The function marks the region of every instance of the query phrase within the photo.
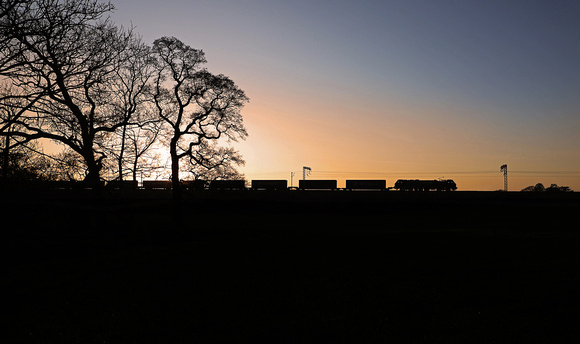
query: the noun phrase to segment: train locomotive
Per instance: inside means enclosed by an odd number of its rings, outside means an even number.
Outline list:
[[[396,181],[394,188],[401,191],[428,191],[432,190],[439,191],[453,191],[457,190],[456,184],[453,180],[449,179],[443,180],[406,180],[400,179]]]

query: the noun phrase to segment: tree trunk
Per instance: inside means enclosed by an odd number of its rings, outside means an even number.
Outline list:
[[[2,178],[4,182],[6,182],[8,178],[9,166],[9,159],[10,155],[9,154],[10,140],[10,136],[5,136],[5,146],[3,152],[2,174]]]
[[[170,143],[171,168],[171,175],[173,194],[173,199],[177,199],[181,197],[181,190],[179,180],[179,157],[177,151],[177,143],[178,139],[173,138]]]
[[[95,188],[99,188],[100,182],[100,171],[102,167],[101,162],[96,160],[94,152],[91,148],[85,148],[84,151],[83,157],[87,166],[87,174],[84,180],[85,184],[89,187]],[[87,147],[93,147],[92,146]]]
[[[138,161],[138,157],[136,154],[136,156],[133,163],[132,179],[133,181],[137,181],[137,175]]]
[[[118,171],[119,169],[118,179],[121,183],[123,180],[123,160],[125,147],[126,135],[126,130],[127,126],[125,124],[123,127],[121,141],[121,146],[119,155],[118,160]],[[123,183],[119,184],[122,185],[122,184]]]

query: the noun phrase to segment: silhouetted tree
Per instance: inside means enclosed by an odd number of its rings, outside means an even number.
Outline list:
[[[195,151],[201,147],[214,147],[209,145],[203,146],[204,142],[218,140],[223,137],[234,141],[240,138],[244,139],[247,135],[240,112],[245,103],[249,100],[243,91],[237,87],[233,81],[224,75],[214,75],[201,67],[206,61],[203,51],[191,48],[174,37],[163,37],[154,41],[153,51],[157,60],[157,74],[155,82],[155,93],[154,98],[159,117],[166,123],[168,130],[166,135],[169,142],[169,151],[171,158],[171,175],[174,193],[177,197],[179,193],[179,182],[180,160],[187,157],[191,161],[203,166],[205,161]]]
[[[115,71],[116,77],[111,81],[110,88],[112,89],[109,107],[112,113],[117,113],[119,117],[125,119],[118,129],[109,135],[105,141],[102,149],[110,153],[116,160],[117,180],[123,180],[126,168],[132,172],[132,179],[136,181],[136,168],[139,158],[143,156],[156,140],[159,132],[159,120],[156,115],[152,97],[152,88],[150,82],[154,75],[154,60],[150,48],[139,40],[135,40],[128,48],[125,53],[127,57],[122,65]]]
[[[551,184],[551,186],[547,188],[546,189],[547,192],[572,192],[571,188],[567,186],[559,186],[556,184]]]
[[[106,15],[114,9],[113,5],[92,0],[3,0],[0,4],[0,76],[8,83],[0,92],[0,136],[2,140],[3,165],[6,174],[12,148],[40,139],[50,139],[65,147],[66,151],[55,158],[56,175],[66,179],[79,177],[98,186],[102,171],[116,171],[117,179],[122,180],[129,169],[135,180],[140,159],[145,159],[150,148],[161,142],[168,146],[171,159],[171,175],[177,195],[179,189],[180,159],[187,158],[185,169],[199,174],[206,170],[215,177],[240,177],[234,167],[244,163],[240,155],[230,147],[222,147],[215,142],[233,141],[247,137],[240,111],[249,98],[227,76],[210,74],[202,65],[206,62],[203,51],[190,48],[174,37],[164,37],[156,40],[151,50],[132,31],[117,28]],[[113,156],[115,160],[105,161],[105,155]],[[80,155],[82,159],[74,161],[74,154]],[[158,140],[161,132],[164,140]]]
[[[545,188],[543,184],[542,183],[538,183],[534,186],[529,186],[521,190],[523,192],[541,192],[545,191]]]
[[[113,5],[92,0],[61,1],[57,0],[31,0],[6,9],[0,25],[0,40],[3,44],[1,75],[8,77],[12,84],[26,99],[25,111],[14,122],[26,130],[11,131],[11,137],[19,137],[29,141],[41,138],[51,139],[65,145],[82,157],[87,170],[84,180],[94,183],[99,181],[104,153],[96,148],[105,133],[114,131],[131,120],[126,113],[114,111],[109,104],[115,90],[112,86],[119,77],[118,71],[128,60],[130,47],[141,44],[131,31],[117,28],[105,15],[113,9]]]
[[[39,144],[35,142],[31,142],[25,138],[13,135],[14,132],[22,131],[27,129],[19,122],[26,111],[25,98],[15,90],[9,83],[4,82],[0,87],[0,154],[1,158],[0,169],[0,178],[6,184],[21,185],[25,182],[35,180],[43,179],[47,176],[42,172],[46,170],[49,163],[45,156],[39,153]]]
[[[0,150],[2,161],[0,168],[2,171],[1,176],[3,181],[6,181],[9,177],[12,164],[11,163],[12,160],[11,151],[23,143],[12,139],[12,133],[15,129],[16,125],[14,122],[20,115],[22,111],[21,108],[22,106],[19,97],[4,97],[6,95],[12,93],[10,84],[5,83],[0,86],[0,97],[3,97],[2,102],[0,102],[0,132],[2,135],[0,138]]]
[[[12,147],[9,151],[5,149],[2,153],[2,163],[0,166],[0,185],[15,187],[30,185],[30,182],[48,180],[50,177],[49,171],[52,163],[45,156],[38,154],[39,144],[36,142],[28,142],[28,143]]]

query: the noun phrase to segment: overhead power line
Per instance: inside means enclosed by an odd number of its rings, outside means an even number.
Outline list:
[[[454,174],[469,175],[480,175],[491,174],[495,175],[499,172],[490,170],[482,171],[387,171],[331,171],[319,170],[315,172],[322,174],[341,175],[347,174],[349,175],[364,174],[391,175],[402,174],[406,175],[415,174],[420,175],[431,174],[435,175],[444,174],[450,175]],[[512,170],[509,175],[518,174],[545,175],[561,175],[580,176],[580,171],[544,171],[522,170]]]
[[[426,178],[437,178],[444,177],[449,178],[458,177],[473,178],[494,177],[499,175],[498,170],[462,171],[370,171],[343,171],[317,170],[312,172],[313,176],[343,179],[341,178],[372,178],[381,179],[388,178]],[[510,176],[515,177],[535,177],[576,177],[580,178],[580,171],[546,171],[524,170],[510,170]],[[255,177],[268,179],[273,177],[277,178],[288,173],[287,171],[266,171],[255,173],[248,173]],[[295,174],[300,173],[296,170]]]

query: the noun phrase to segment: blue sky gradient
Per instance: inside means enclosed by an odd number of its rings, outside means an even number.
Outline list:
[[[442,174],[457,181],[460,189],[493,190],[503,186],[498,167],[506,162],[514,174],[513,190],[538,182],[564,184],[580,191],[580,20],[580,1],[263,1],[144,1],[118,0],[112,19],[125,27],[132,23],[148,44],[160,36],[175,36],[191,46],[205,51],[210,71],[229,75],[252,99],[243,112],[250,136],[238,146],[248,162],[243,170],[248,179],[277,178],[290,179],[290,171],[299,172],[303,165],[312,166],[312,178],[345,178],[385,177],[391,186],[397,177],[438,178]]]

